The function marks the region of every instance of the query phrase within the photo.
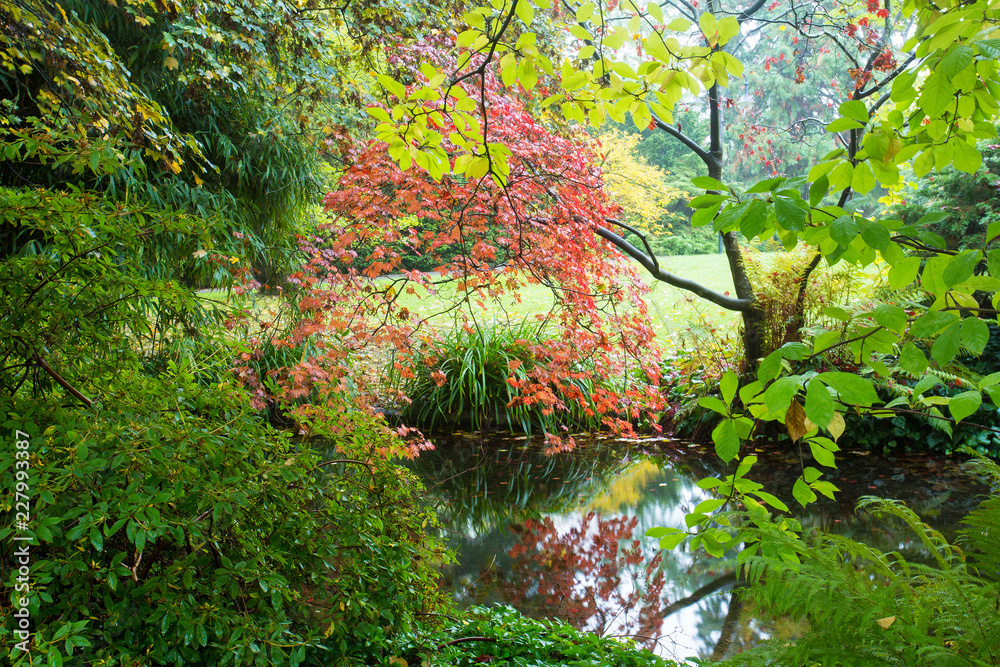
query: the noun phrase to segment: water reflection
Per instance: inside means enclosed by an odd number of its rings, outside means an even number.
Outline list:
[[[731,473],[716,457],[697,447],[654,441],[623,443],[596,440],[573,451],[545,457],[540,446],[521,438],[481,439],[468,437],[441,442],[413,463],[443,519],[450,545],[458,551],[458,562],[443,569],[443,584],[464,604],[508,603],[532,617],[557,617],[583,629],[606,635],[628,636],[667,657],[681,659],[691,656],[720,659],[770,636],[790,637],[801,631],[780,619],[770,620],[729,605],[735,578],[735,555],[719,560],[679,549],[668,552],[658,550],[655,541],[642,537],[647,529],[658,526],[684,526],[684,514],[710,495],[695,485],[693,480]],[[958,519],[974,506],[980,489],[953,465],[933,463],[919,457],[885,460],[859,455],[845,456],[831,478],[842,490],[836,502],[817,503],[799,516],[803,524],[848,535],[884,550],[904,550],[908,558],[919,557],[922,548],[902,528],[870,518],[854,519],[853,507],[860,494],[904,498],[930,523],[952,538]],[[761,452],[754,478],[793,507],[789,492],[801,466],[797,453]]]

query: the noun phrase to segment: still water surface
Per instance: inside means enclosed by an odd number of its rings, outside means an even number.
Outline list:
[[[797,629],[781,619],[771,620],[730,605],[736,554],[718,560],[685,550],[659,551],[656,541],[644,537],[645,530],[658,526],[684,527],[684,514],[711,494],[695,486],[696,479],[730,473],[709,450],[658,438],[626,442],[603,439],[579,445],[575,451],[546,456],[540,445],[518,436],[455,436],[435,440],[436,450],[424,453],[413,463],[441,517],[447,542],[457,551],[457,563],[442,567],[442,583],[463,605],[506,603],[533,617],[553,617],[604,635],[628,636],[667,658],[726,656],[769,636],[794,635]],[[920,546],[903,528],[853,514],[854,503],[862,494],[902,499],[948,538],[985,489],[963,472],[957,462],[930,460],[923,456],[882,457],[863,453],[838,455],[838,468],[826,477],[841,489],[837,501],[822,501],[797,514],[803,525],[838,532],[885,550],[900,550],[919,557]],[[788,493],[801,467],[798,451],[756,452],[761,457],[751,476],[792,507],[795,503]]]

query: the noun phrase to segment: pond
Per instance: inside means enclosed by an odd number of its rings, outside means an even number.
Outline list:
[[[682,548],[662,552],[644,531],[655,526],[684,527],[684,515],[710,494],[695,485],[697,479],[731,473],[708,448],[661,439],[622,441],[596,439],[568,452],[547,456],[540,445],[524,437],[467,435],[435,439],[436,450],[423,452],[411,465],[422,478],[442,520],[444,537],[457,552],[457,562],[442,567],[442,584],[463,605],[505,603],[534,618],[554,617],[607,636],[627,636],[669,659],[725,657],[769,636],[793,636],[797,630],[782,619],[771,619],[730,604],[735,578],[735,554],[717,560]],[[821,500],[796,514],[803,524],[849,536],[883,550],[899,550],[919,559],[922,547],[905,528],[855,515],[854,506],[859,496],[872,495],[903,500],[931,525],[952,539],[959,519],[976,506],[986,488],[964,473],[957,462],[912,455],[884,457],[864,452],[838,455],[838,468],[826,477],[841,489],[836,501]],[[754,452],[761,457],[751,476],[792,507],[797,507],[789,492],[800,469],[800,453],[796,449]]]

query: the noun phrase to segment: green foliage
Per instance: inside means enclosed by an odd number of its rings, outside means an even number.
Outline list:
[[[461,618],[432,633],[415,632],[396,643],[396,656],[407,660],[408,664],[422,664],[427,666],[470,667],[486,662],[500,661],[512,667],[603,667],[607,665],[626,667],[670,667],[677,664],[658,657],[646,650],[637,648],[633,643],[580,631],[567,624],[529,619],[510,607],[473,607]]]
[[[410,402],[403,414],[404,419],[414,425],[431,429],[444,427],[453,429],[466,424],[477,430],[494,426],[527,432],[538,431],[553,433],[570,426],[576,429],[598,427],[601,423],[593,408],[598,386],[588,369],[581,368],[552,383],[538,383],[534,373],[545,365],[544,349],[539,349],[540,337],[538,327],[525,320],[518,324],[495,322],[490,326],[455,326],[436,347],[427,347],[413,363],[412,371],[403,371],[397,379]]]
[[[1000,498],[995,494],[964,520],[959,546],[950,544],[900,502],[875,498],[862,499],[857,509],[905,523],[915,535],[907,556],[900,552],[882,553],[846,537],[830,535],[798,536],[751,512],[755,527],[748,532],[761,544],[756,556],[744,551],[741,557],[749,584],[741,593],[771,613],[808,621],[808,631],[791,641],[775,638],[722,664],[743,665],[795,664],[850,665],[1000,665],[1000,622],[996,613],[1000,590],[996,567],[1000,557],[996,531],[1000,524]]]
[[[987,242],[986,233],[990,225],[1000,219],[1000,197],[997,192],[1000,181],[1000,154],[997,143],[981,140],[977,146],[983,157],[983,166],[974,174],[963,173],[950,166],[917,182],[915,190],[903,190],[900,194],[906,200],[889,207],[885,217],[901,219],[905,224],[924,229],[940,237],[942,246],[952,250],[982,248]]]
[[[5,400],[5,430],[27,432],[30,442],[30,493],[33,503],[32,591],[29,596],[37,654],[69,664],[142,660],[175,664],[248,664],[262,658],[266,664],[296,664],[365,655],[384,638],[411,627],[416,613],[435,603],[432,571],[422,563],[427,551],[419,535],[432,516],[414,509],[420,484],[402,469],[384,462],[325,464],[321,453],[263,425],[244,394],[230,385],[205,386],[184,366],[154,379],[124,375],[91,410],[64,408],[46,398]],[[377,423],[363,430],[356,426],[339,448],[359,452],[358,443],[380,440]],[[15,449],[5,448],[0,458],[1,482],[13,489]],[[6,572],[16,572],[9,547],[4,554]],[[12,526],[13,502],[4,506],[5,526]],[[12,664],[27,664],[17,653],[4,653]],[[9,627],[4,630],[6,652],[12,647]],[[13,529],[5,527],[0,536],[6,542]]]

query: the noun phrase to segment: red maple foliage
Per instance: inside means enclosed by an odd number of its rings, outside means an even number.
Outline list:
[[[473,180],[450,174],[438,182],[417,167],[404,171],[389,157],[386,144],[376,141],[354,146],[337,188],[323,199],[330,218],[317,237],[300,241],[309,261],[292,279],[300,288],[298,307],[302,318],[289,341],[318,340],[325,351],[286,374],[285,397],[306,396],[318,384],[350,381],[354,392],[364,401],[367,389],[361,376],[351,376],[346,361],[350,353],[365,347],[391,352],[402,375],[410,373],[420,350],[433,350],[439,336],[430,315],[399,304],[400,294],[440,295],[443,283],[456,295],[454,302],[438,308],[458,320],[458,326],[477,327],[501,310],[504,298],[517,300],[523,284],[540,284],[552,288],[556,303],[549,313],[537,316],[545,337],[529,346],[534,364],[528,380],[511,381],[521,392],[521,402],[543,401],[552,411],[586,399],[566,379],[584,374],[617,379],[618,390],[600,389],[591,397],[606,426],[627,431],[644,410],[659,407],[657,359],[643,295],[648,289],[631,267],[593,231],[619,212],[603,193],[599,153],[586,135],[555,131],[529,112],[524,98],[507,89],[488,70],[480,80],[465,82],[469,96],[480,96],[479,121],[489,129],[488,141],[508,147],[509,175],[501,185],[489,175]],[[423,52],[398,58],[397,66],[414,68],[410,80],[420,81],[416,63],[435,54]],[[428,272],[405,269],[406,260],[418,256],[430,261],[437,270]],[[453,120],[443,113],[436,130],[455,139]],[[453,164],[461,150],[448,137],[442,144]],[[590,371],[580,371],[584,359]]]
[[[513,581],[519,582],[518,588],[512,591],[511,602],[522,605],[529,603],[547,616],[558,616],[579,629],[587,629],[603,634],[613,627],[616,633],[634,636],[650,648],[660,633],[666,577],[662,569],[663,553],[659,552],[652,558],[643,553],[640,540],[634,534],[639,521],[636,517],[605,518],[589,513],[582,518],[579,526],[561,532],[548,516],[540,521],[529,520],[516,529],[519,541],[509,550],[513,561]]]

